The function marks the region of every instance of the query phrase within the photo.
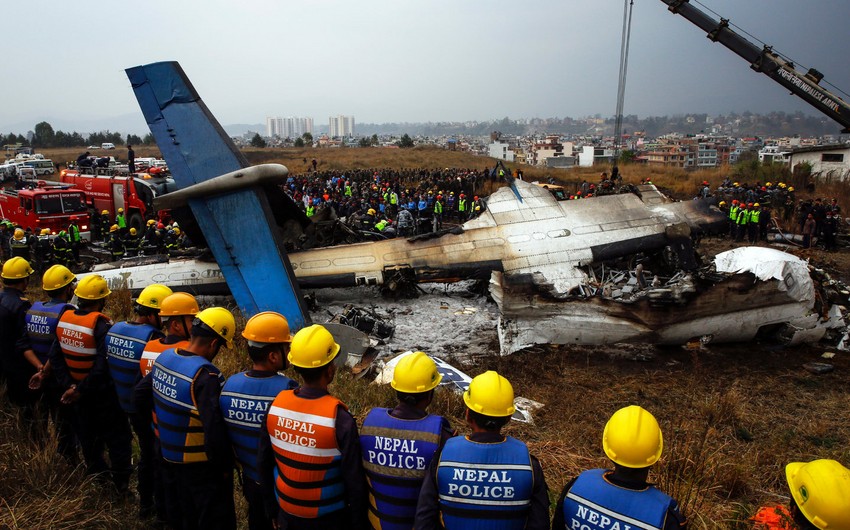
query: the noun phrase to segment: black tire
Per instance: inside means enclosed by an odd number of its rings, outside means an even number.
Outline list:
[[[130,214],[128,221],[128,228],[136,228],[137,233],[141,233],[141,231],[144,226],[144,220],[138,212],[133,212],[135,213]]]

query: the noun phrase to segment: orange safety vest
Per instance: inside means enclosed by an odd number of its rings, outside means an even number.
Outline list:
[[[164,344],[161,339],[155,339],[150,341],[145,345],[140,363],[140,371],[143,378],[152,370],[155,359],[164,351],[171,348],[178,349],[184,349],[188,346],[189,341],[185,340],[170,344]]]
[[[766,506],[761,508],[751,519],[754,523],[754,530],[794,530],[797,526],[793,523],[793,519],[787,507],[782,505]]]
[[[78,382],[83,380],[90,372],[94,364],[97,351],[97,346],[94,334],[94,329],[99,318],[110,319],[102,313],[94,311],[79,316],[75,311],[65,311],[60,318],[56,332],[60,347],[71,377]]]
[[[276,467],[276,493],[280,508],[287,513],[302,518],[317,518],[345,508],[340,449],[336,437],[336,416],[339,406],[347,409],[341,401],[330,395],[315,399],[299,398],[294,390],[281,391],[268,409],[266,426],[275,455]]]

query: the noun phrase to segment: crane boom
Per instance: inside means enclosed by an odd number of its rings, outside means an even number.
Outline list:
[[[707,38],[720,43],[750,63],[751,68],[768,76],[838,123],[843,127],[842,133],[850,133],[850,105],[839,97],[819,85],[823,75],[814,68],[805,73],[798,71],[792,62],[787,61],[773,51],[771,46],[758,47],[730,27],[728,18],[717,20],[695,7],[687,0],[662,0],[671,12],[680,15],[707,32]]]

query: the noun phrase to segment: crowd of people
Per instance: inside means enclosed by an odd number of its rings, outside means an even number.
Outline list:
[[[683,529],[688,525],[675,500],[647,481],[650,470],[663,454],[663,436],[656,417],[637,404],[615,411],[602,430],[602,448],[612,468],[585,470],[564,486],[550,522],[548,489],[540,462],[523,442],[502,432],[515,411],[513,387],[507,378],[492,370],[476,376],[463,394],[468,435],[460,437],[445,418],[428,412],[442,377],[433,360],[422,351],[406,355],[396,364],[391,385],[398,399],[392,407],[371,409],[359,427],[345,404],[330,391],[342,349],[326,326],[310,325],[291,335],[285,316],[268,311],[252,315],[242,330],[252,369],[225,378],[214,362],[222,347],[231,347],[238,328],[233,313],[222,307],[200,308],[196,298],[156,283],[144,288],[135,300],[132,319],[115,323],[103,312],[111,292],[104,278],[92,273],[79,281],[68,268],[55,264],[42,274],[45,301],[31,303],[23,296],[35,271],[25,259],[13,256],[1,267],[4,289],[0,297],[0,377],[6,383],[8,400],[20,410],[23,426],[35,443],[46,443],[47,423],[52,422],[59,437],[58,452],[73,466],[81,456],[86,469],[124,500],[137,500],[130,490],[132,471],[131,446],[134,432],[141,456],[136,467],[139,517],[157,526],[178,529],[235,528],[234,473],[238,469],[250,529],[469,528],[609,530],[613,528]],[[835,460],[788,463],[785,475],[792,501],[786,506],[765,507],[754,519],[761,528],[850,529],[850,471]],[[297,380],[281,373],[290,368]]]

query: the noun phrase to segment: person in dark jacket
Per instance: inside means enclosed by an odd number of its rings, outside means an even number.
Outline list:
[[[450,438],[431,462],[421,488],[415,519],[416,530],[474,528],[543,530],[549,528],[548,490],[539,461],[530,452],[524,443],[512,437],[503,435],[501,431],[515,411],[513,389],[509,381],[494,371],[489,371],[474,378],[463,396],[467,408],[466,418],[472,433],[467,436]]]
[[[281,392],[272,403],[265,418],[265,428],[268,434],[260,437],[258,452],[261,485],[268,515],[277,519],[279,527],[291,530],[360,530],[368,527],[366,516],[366,489],[361,458],[361,451],[356,422],[343,403],[327,392],[336,372],[335,360],[340,348],[328,330],[319,325],[311,325],[300,330],[293,338],[288,359],[304,382],[301,388]]]
[[[242,335],[248,342],[248,353],[253,365],[251,370],[235,374],[226,381],[221,394],[220,403],[241,474],[243,494],[248,504],[248,530],[269,530],[273,528],[273,519],[266,514],[263,492],[260,487],[256,448],[260,436],[266,434],[263,428],[265,415],[272,400],[282,391],[296,388],[298,383],[279,373],[287,367],[286,357],[291,341],[288,323],[283,315],[269,311],[256,314],[247,322]]]
[[[111,293],[103,277],[95,274],[86,277],[78,283],[74,292],[78,300],[78,310],[63,312],[57,327],[57,338],[48,355],[55,379],[63,393],[59,401],[64,405],[73,407],[78,427],[77,436],[80,442],[88,473],[111,478],[117,492],[122,495],[127,495],[131,470],[131,451],[132,435],[127,417],[121,408],[108,367],[106,336],[113,323],[103,312],[107,298]],[[109,466],[105,461],[103,453],[104,444],[109,452]]]
[[[175,529],[235,529],[236,523],[233,493],[233,455],[220,406],[220,395],[224,380],[219,369],[212,363],[223,345],[232,345],[236,325],[233,315],[223,307],[212,307],[198,313],[192,324],[190,342],[185,348],[169,349],[158,355],[151,371],[136,387],[134,398],[137,414],[147,417],[153,410],[162,461],[162,476],[168,524]]]
[[[34,408],[39,395],[28,388],[29,380],[33,374],[42,368],[43,363],[39,361],[32,349],[26,323],[26,314],[31,305],[24,294],[29,284],[30,278],[34,271],[27,260],[20,257],[13,257],[4,263],[2,269],[3,290],[0,294],[0,381],[5,380],[7,387],[7,395],[11,402],[22,409],[24,419],[27,428],[31,428],[34,417]]]
[[[687,522],[680,512],[676,501],[647,482],[650,467],[659,459],[663,448],[663,440],[661,430],[652,414],[638,406],[629,406],[616,411],[606,425],[603,434],[603,449],[614,464],[614,470],[597,469],[585,471],[566,485],[559,498],[552,525],[553,529],[585,528],[589,530],[602,530],[617,524],[623,529],[628,525],[634,528],[655,528],[665,530],[678,530],[687,528]]]

